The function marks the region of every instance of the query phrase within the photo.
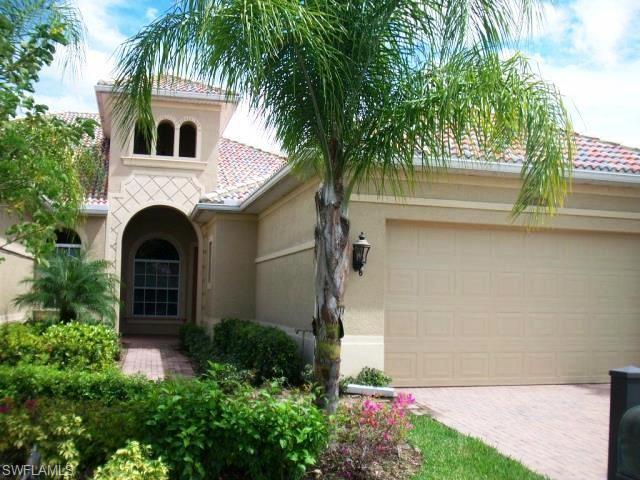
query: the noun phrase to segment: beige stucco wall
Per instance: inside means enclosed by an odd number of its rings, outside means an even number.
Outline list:
[[[34,262],[31,255],[27,253],[24,247],[20,244],[13,243],[0,250],[0,257],[4,259],[0,264],[0,322],[6,321],[23,320],[28,311],[18,309],[12,305],[13,298],[26,290],[27,286],[20,283],[23,279],[34,276]],[[98,259],[104,258],[105,252],[106,217],[89,216],[81,218],[78,224],[74,229],[79,235],[83,246],[87,251],[90,257]],[[5,210],[0,207],[0,244],[4,244],[4,231],[15,222],[16,218],[7,214]]]
[[[508,214],[520,188],[518,179],[464,174],[450,174],[417,183],[413,189],[407,189],[405,199],[376,195],[374,188],[362,187],[353,197],[349,208],[352,242],[362,230],[373,245],[364,276],[360,278],[352,272],[349,277],[346,294],[345,331],[342,366],[343,373],[352,373],[365,365],[382,368],[384,364],[384,321],[386,246],[386,225],[389,220],[404,220],[506,226],[527,224],[523,218],[513,223]],[[313,266],[312,247],[314,216],[313,194],[315,185],[311,181],[261,214],[258,225],[258,249],[256,293],[256,317],[258,321],[278,324],[294,335],[296,328],[309,328],[313,309]],[[565,205],[555,217],[547,219],[542,228],[640,233],[640,188],[575,182]]]
[[[261,322],[285,326],[291,329],[310,329],[313,311],[313,234],[315,223],[315,214],[314,197],[316,182],[309,182],[277,202],[259,215],[257,242],[256,273],[256,319]]]
[[[164,100],[155,98],[152,102],[152,111],[157,124],[164,120],[170,120],[174,125],[176,133],[173,157],[150,155],[133,155],[132,139],[134,134],[130,131],[122,130],[113,118],[109,127],[111,132],[109,178],[109,191],[119,192],[122,188],[122,184],[132,173],[143,172],[165,174],[169,171],[177,171],[190,175],[203,187],[204,191],[211,191],[217,184],[217,172],[218,142],[235,108],[231,103],[206,103]],[[196,158],[178,158],[178,132],[180,125],[185,122],[193,122],[197,128]]]
[[[106,233],[106,216],[86,216],[81,218],[75,230],[80,237],[83,247],[91,259],[105,259]]]
[[[14,243],[6,246],[0,249],[0,323],[11,321],[20,321],[25,319],[29,312],[23,309],[19,309],[13,305],[13,300],[17,295],[26,291],[29,287],[20,283],[21,281],[33,275],[34,262],[31,256],[26,251],[22,245]],[[0,207],[0,246],[6,243],[5,231],[9,227],[16,221],[15,217],[9,215],[4,208]]]
[[[247,319],[255,319],[255,296],[256,272],[254,260],[256,256],[256,241],[257,219],[252,215],[218,214],[203,227],[203,248],[204,252],[202,265],[203,291],[202,289],[203,322],[209,329],[220,319],[228,317]],[[211,266],[209,262],[209,250],[211,246]]]

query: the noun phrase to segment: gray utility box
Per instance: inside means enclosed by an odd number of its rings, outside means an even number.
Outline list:
[[[608,465],[608,480],[640,480],[640,408],[633,408],[640,406],[640,368],[633,366],[610,370],[611,383]]]
[[[624,413],[620,422],[618,437],[618,445],[617,478],[620,480],[635,479],[640,479],[640,406],[636,406],[631,408]]]

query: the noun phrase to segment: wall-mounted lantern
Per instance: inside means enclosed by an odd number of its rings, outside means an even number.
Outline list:
[[[352,265],[354,270],[358,272],[359,276],[362,276],[364,267],[366,265],[368,253],[372,245],[367,241],[363,232],[361,232],[359,236],[357,241],[353,243]]]

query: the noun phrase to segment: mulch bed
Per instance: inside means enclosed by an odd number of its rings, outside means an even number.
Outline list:
[[[409,479],[420,470],[423,460],[420,450],[416,447],[406,444],[399,447],[397,455],[387,457],[375,462],[368,466],[367,470],[360,472],[356,475],[349,477],[352,480],[364,479],[377,480],[390,480]],[[321,457],[319,466],[305,475],[305,480],[317,479],[328,480],[333,480],[344,479],[345,477],[334,474],[325,467]]]

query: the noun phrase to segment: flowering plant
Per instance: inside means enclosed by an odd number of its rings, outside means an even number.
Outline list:
[[[409,431],[412,427],[408,413],[408,407],[415,402],[413,395],[401,393],[390,403],[384,403],[368,399],[363,401],[351,403],[340,408],[334,419],[334,438],[325,456],[324,467],[334,473],[340,478],[355,479],[375,478],[375,471],[379,465],[390,458],[398,456],[400,445],[404,442]]]

